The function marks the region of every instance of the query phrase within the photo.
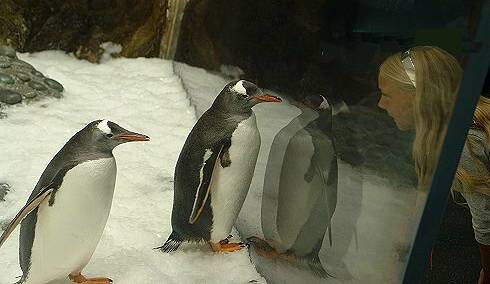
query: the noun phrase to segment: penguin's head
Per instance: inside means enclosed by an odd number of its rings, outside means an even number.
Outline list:
[[[321,95],[309,95],[304,99],[303,103],[309,107],[315,110],[319,111],[328,110],[330,107],[330,105],[325,97]]]
[[[258,86],[246,80],[235,80],[226,85],[213,103],[213,107],[218,108],[223,111],[231,113],[248,113],[254,105],[264,102],[281,102],[281,98],[272,95],[264,94]]]
[[[105,120],[98,120],[92,122],[79,132],[82,136],[82,140],[86,143],[100,151],[112,151],[115,147],[119,145],[127,142],[138,141],[149,141],[150,139],[148,136],[130,131],[123,128],[117,124],[111,121]],[[82,134],[83,132],[87,134]]]

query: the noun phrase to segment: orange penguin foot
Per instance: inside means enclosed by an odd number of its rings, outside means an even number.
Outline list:
[[[217,243],[210,242],[210,245],[213,251],[216,252],[232,252],[240,250],[246,246],[242,243],[230,243],[228,239],[225,239]]]
[[[103,277],[89,278],[87,278],[80,274],[76,274],[78,275],[69,275],[69,279],[74,282],[76,283],[83,284],[110,284],[114,282],[111,279]]]
[[[269,241],[263,239],[255,236],[254,236],[247,238],[247,244],[249,245],[253,245],[253,247],[258,255],[270,259],[279,259],[287,261],[294,261],[295,259],[294,254],[293,254],[289,252],[284,253],[280,253],[271,245]]]

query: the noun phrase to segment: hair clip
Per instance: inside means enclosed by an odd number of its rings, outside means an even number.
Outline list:
[[[416,87],[415,74],[415,67],[410,55],[410,49],[406,51],[401,53],[401,62],[407,75],[414,86],[415,87]]]

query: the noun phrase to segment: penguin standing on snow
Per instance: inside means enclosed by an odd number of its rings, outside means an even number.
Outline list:
[[[91,123],[74,135],[54,157],[45,169],[26,204],[15,217],[0,237],[0,247],[21,221],[19,256],[23,275],[19,283],[26,284],[43,284],[51,281],[68,277],[75,283],[94,284],[113,283],[109,278],[86,278],[80,273],[88,263],[102,235],[111,207],[116,178],[116,164],[112,151],[118,145],[132,141],[148,141],[150,137],[129,131],[110,121],[98,120]]]
[[[256,123],[256,119],[251,107],[262,102],[281,102],[279,98],[265,94],[253,83],[243,80],[228,83],[217,97],[210,108],[202,115],[189,134],[177,161],[174,179],[174,199],[172,215],[172,232],[165,244],[158,248],[165,252],[175,251],[183,241],[197,242],[202,241],[207,241],[215,252],[225,251],[229,252],[241,249],[242,245],[238,243],[229,243],[228,238],[248,191],[254,171],[260,145],[260,137]]]

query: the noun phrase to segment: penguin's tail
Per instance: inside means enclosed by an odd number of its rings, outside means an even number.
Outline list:
[[[181,244],[184,240],[183,239],[179,234],[174,231],[172,231],[172,232],[165,243],[162,246],[155,248],[161,250],[163,252],[169,253],[174,251],[178,249]]]
[[[307,257],[306,261],[311,271],[316,275],[321,278],[329,278],[334,276],[332,275],[326,271],[321,262],[319,258],[318,254],[314,254]]]
[[[19,278],[21,279],[16,282],[11,284],[21,284],[25,283],[25,281],[26,277],[23,275],[21,276],[19,276],[15,278]]]

